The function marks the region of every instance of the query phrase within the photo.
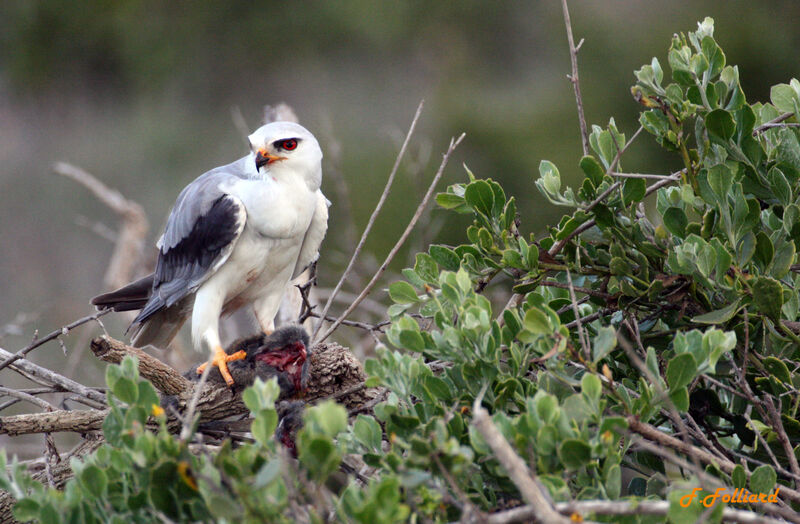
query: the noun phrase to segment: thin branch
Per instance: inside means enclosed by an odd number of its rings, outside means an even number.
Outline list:
[[[16,360],[15,364],[9,364],[14,370],[18,369],[72,392],[85,397],[91,400],[105,404],[106,400],[105,396],[96,390],[83,385],[71,379],[62,376],[52,371],[37,365],[25,359]],[[7,359],[11,359],[14,355],[0,348],[0,357]]]
[[[555,243],[548,251],[549,256],[554,256],[559,253],[570,240],[590,228],[594,226],[596,222],[594,218],[593,218],[577,227],[573,232],[563,239]],[[649,186],[646,190],[643,198],[648,196],[657,190],[673,182],[680,180],[681,175],[685,172],[685,168],[672,174],[668,177],[661,180]],[[603,193],[611,193],[608,190]]]
[[[589,136],[584,111],[582,98],[580,89],[578,69],[577,61],[578,47],[575,46],[568,7],[567,0],[562,0],[562,4],[563,12],[570,52],[572,72],[568,77],[573,85],[576,101],[582,140],[583,156],[589,155]]]
[[[785,121],[793,116],[795,112],[785,112],[777,117],[755,128],[752,133],[753,136],[757,136],[757,135],[765,130],[775,126],[775,125]]]
[[[482,436],[496,457],[520,492],[522,497],[532,510],[531,518],[544,524],[568,524],[570,520],[557,513],[554,509],[538,482],[536,474],[530,470],[493,423],[488,413],[481,405],[479,396],[474,402],[472,423]]]
[[[614,296],[608,293],[603,292],[584,287],[574,286],[555,281],[545,281],[538,282],[540,286],[552,287],[562,289],[571,289],[578,293],[579,293],[606,300],[613,300]],[[566,308],[570,308],[572,306],[565,306]]]
[[[14,354],[10,354],[10,356],[0,364],[0,370],[1,370],[25,356],[31,351],[50,341],[59,337],[59,336],[68,334],[70,330],[74,328],[97,319],[111,312],[113,309],[107,309],[82,318],[53,331],[44,337],[36,340],[26,347]]]
[[[577,302],[570,271],[567,269],[566,274],[568,282],[568,288],[573,312],[575,316],[575,322],[577,323],[578,335],[586,360],[591,361],[592,356],[587,334],[584,329],[578,307]]]
[[[465,137],[464,133],[456,139],[452,139],[440,165],[422,201],[418,206],[415,213],[401,236],[375,274],[356,299],[338,318],[336,322],[321,336],[315,342],[316,344],[323,341],[334,332],[341,323],[361,302],[369,293],[395,256],[406,240],[422,214],[442,175],[452,153]]]
[[[363,233],[346,268],[327,300],[321,314],[322,319],[326,316],[337,294],[352,270],[356,260],[361,252],[368,236],[384,203],[387,198],[402,159],[404,155],[423,108],[424,101],[421,101],[412,120],[411,124],[396,159],[378,202],[372,213]],[[334,329],[329,329],[325,336],[318,339],[316,338],[322,326],[323,322],[319,322],[314,331],[311,338],[317,342],[324,340]]]
[[[630,430],[646,438],[663,446],[669,447],[696,459],[706,464],[716,464],[724,473],[731,474],[736,464],[729,460],[725,460],[712,454],[706,450],[687,443],[675,437],[666,434],[649,424],[642,422],[635,416],[630,415],[625,418],[628,422]],[[792,502],[800,502],[800,492],[785,486],[781,486],[779,497]]]
[[[646,515],[659,516],[667,516],[670,506],[670,501],[637,500],[633,501],[618,501],[596,500],[594,501],[582,501],[560,502],[555,504],[555,510],[564,515],[576,515],[581,516],[591,514],[617,517]],[[763,516],[754,512],[727,507],[723,509],[722,517],[723,521],[741,524],[779,524],[784,521]],[[519,507],[489,515],[486,520],[486,524],[506,524],[516,522],[527,522],[536,515],[535,508],[528,506]],[[581,518],[578,522],[587,522]]]
[[[137,202],[127,199],[118,191],[110,188],[95,177],[82,169],[64,162],[58,162],[53,165],[54,172],[71,179],[88,189],[99,200],[122,218],[122,224],[111,259],[104,278],[105,287],[112,288],[119,287],[129,282],[134,275],[135,268],[142,255],[145,237],[149,227],[147,219],[143,209]]]
[[[624,178],[647,179],[655,179],[662,180],[671,178],[671,175],[644,174],[640,173],[629,173],[611,172],[610,175],[615,177]]]
[[[57,409],[53,405],[46,401],[31,394],[22,391],[0,386],[0,394],[29,402],[43,408],[47,411],[54,411]]]
[[[781,444],[788,459],[790,468],[795,477],[794,487],[797,489],[800,484],[797,480],[800,475],[800,467],[796,456],[782,422],[781,417],[770,396],[766,395],[764,403],[772,421],[772,429],[775,430],[778,439]]]

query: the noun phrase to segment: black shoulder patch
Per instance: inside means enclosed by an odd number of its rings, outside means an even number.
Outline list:
[[[159,253],[154,276],[152,293],[146,306],[141,311],[133,323],[140,323],[145,321],[156,312],[166,307],[170,307],[186,296],[210,269],[227,246],[236,238],[237,234],[240,209],[235,200],[224,194],[214,202],[208,212],[197,219],[189,234],[173,247]]]

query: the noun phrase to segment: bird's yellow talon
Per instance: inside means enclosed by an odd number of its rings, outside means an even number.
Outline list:
[[[245,359],[246,357],[246,352],[242,350],[236,352],[230,355],[226,354],[224,350],[219,346],[215,351],[211,364],[217,367],[220,373],[228,386],[232,386],[234,384],[234,380],[229,371],[227,365],[228,362]],[[209,362],[206,362],[197,367],[197,374],[202,374]]]

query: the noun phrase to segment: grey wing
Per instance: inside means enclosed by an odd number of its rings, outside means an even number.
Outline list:
[[[164,234],[159,242],[159,254],[154,275],[152,293],[147,303],[136,318],[133,324],[145,322],[158,311],[171,306],[193,292],[227,260],[246,223],[246,211],[243,203],[237,198],[220,190],[220,183],[235,175],[210,172],[196,180],[182,191],[168,219]]]
[[[315,211],[310,224],[303,241],[295,268],[291,279],[293,279],[300,275],[305,269],[318,258],[319,248],[325,235],[327,230],[328,210],[330,203],[324,195],[318,189],[317,194],[317,199]]]

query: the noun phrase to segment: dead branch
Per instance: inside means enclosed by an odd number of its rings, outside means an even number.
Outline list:
[[[310,361],[310,375],[304,401],[310,403],[323,398],[333,397],[347,408],[353,408],[369,402],[377,395],[378,389],[362,387],[366,376],[360,363],[349,350],[335,343],[321,344],[315,348]],[[126,354],[139,358],[139,371],[141,376],[151,381],[162,394],[176,396],[176,407],[179,412],[185,410],[195,390],[196,383],[189,381],[174,369],[141,350],[107,336],[101,336],[92,341],[91,348],[95,355],[105,362],[120,363]],[[0,417],[0,434],[15,435],[55,432],[72,432],[83,433],[101,429],[107,410],[92,409],[70,411],[64,410]],[[248,413],[239,392],[213,384],[206,384],[199,394],[196,411],[200,414],[200,422],[215,421]]]
[[[95,402],[105,405],[106,400],[105,395],[94,389],[86,386],[43,367],[37,365],[25,359],[20,358],[14,363],[8,366],[16,371],[24,373],[40,379],[50,384],[55,385]],[[0,358],[11,359],[14,355],[0,348]]]
[[[105,335],[91,340],[90,347],[95,356],[108,363],[120,363],[126,355],[132,355],[137,357],[139,361],[139,372],[141,376],[149,380],[160,391],[168,395],[177,395],[191,388],[193,384],[176,370],[140,349],[130,346]]]
[[[449,146],[436,173],[431,182],[426,193],[401,236],[390,251],[386,258],[370,281],[364,288],[356,299],[338,318],[326,331],[314,340],[321,342],[331,335],[346,318],[361,302],[369,293],[382,275],[410,234],[426,207],[434,191],[436,186],[442,175],[451,155],[465,137],[465,133],[463,133],[457,138],[451,138]],[[324,318],[325,310],[322,315]]]
[[[473,416],[472,423],[482,436],[521,493],[523,499],[534,509],[528,518],[545,524],[568,524],[570,520],[556,512],[547,496],[537,482],[535,474],[529,470],[524,461],[518,456],[505,438],[493,423],[488,413],[480,404],[480,397],[473,406]]]
[[[116,242],[115,247],[104,278],[104,285],[109,289],[120,287],[131,281],[134,276],[136,264],[140,261],[143,251],[144,242],[149,226],[145,213],[141,206],[137,203],[124,197],[121,193],[108,187],[95,177],[82,169],[64,162],[58,162],[53,165],[53,170],[58,174],[71,179],[85,187],[104,204],[121,217],[122,223]]]

